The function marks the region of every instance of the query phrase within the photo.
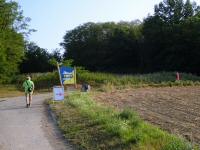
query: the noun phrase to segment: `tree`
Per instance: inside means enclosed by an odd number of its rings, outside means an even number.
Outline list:
[[[15,74],[18,70],[18,66],[21,61],[24,54],[24,34],[21,32],[27,30],[27,27],[26,20],[19,9],[17,2],[11,1],[8,2],[4,0],[0,0],[0,78],[0,82],[5,82],[13,76],[15,75]]]
[[[49,61],[51,58],[49,53],[45,49],[41,48],[34,43],[32,42],[31,42],[27,44],[25,52],[25,57],[20,67],[21,72],[24,73],[42,72],[44,72],[51,71],[51,67],[52,67]]]
[[[33,42],[31,42],[26,44],[25,55],[23,61],[20,66],[20,72],[22,73],[26,73],[43,72],[49,72],[57,69],[57,62],[61,62],[62,60],[62,56],[59,49],[55,49],[52,53],[50,53],[45,49],[40,47]]]
[[[56,70],[57,68],[57,63],[61,63],[62,61],[62,54],[59,52],[62,50],[58,49],[54,49],[56,50],[53,50],[53,52],[49,54],[50,60],[49,59],[49,63],[52,67],[51,68],[51,70]]]
[[[87,23],[80,26],[70,31],[68,31],[64,37],[64,41],[61,45],[64,47],[65,51],[64,55],[64,59],[73,59],[75,65],[82,66],[86,68],[86,69],[102,71],[109,71],[122,72],[130,70],[136,71],[139,65],[138,52],[140,48],[139,46],[139,42],[141,38],[141,25],[135,24],[127,22],[121,22],[117,24],[112,22],[105,23]]]
[[[180,71],[198,73],[198,70],[195,71],[194,67],[192,67],[193,62],[189,61],[189,59],[194,58],[195,55],[198,54],[197,49],[192,47],[197,47],[199,41],[196,43],[193,42],[194,38],[192,36],[198,37],[199,30],[195,24],[198,24],[198,19],[193,18],[199,14],[199,7],[194,2],[193,4],[188,0],[185,3],[181,0],[165,0],[159,4],[155,6],[155,12],[153,16],[149,16],[144,20],[143,31],[145,47],[146,56],[146,64],[148,64],[148,70],[151,71]],[[196,60],[196,65],[200,65],[197,62]],[[190,24],[190,26],[186,25]]]
[[[191,17],[199,12],[199,6],[196,5],[196,3],[191,3],[190,0],[187,0],[184,4],[183,0],[163,0],[165,1],[161,2],[157,5],[155,5],[154,12],[155,10],[154,16],[158,16],[159,18],[160,19],[167,24],[177,24],[186,19],[189,17]]]
[[[188,19],[180,25],[181,30],[180,37],[183,41],[183,47],[184,47],[181,51],[182,56],[179,57],[183,58],[182,65],[181,67],[184,68],[184,71],[187,72],[197,73],[200,74],[199,66],[200,64],[200,49],[199,51],[200,43],[200,14],[198,14]]]
[[[190,0],[187,0],[184,6],[184,10],[183,13],[184,19],[188,19],[186,18],[191,17],[194,15],[195,10],[192,8],[195,7],[195,6],[191,4]]]
[[[190,0],[182,1],[184,0],[164,0],[155,6],[155,10],[153,15],[147,17],[142,23],[138,21],[128,22],[122,21],[118,23],[109,22],[105,23],[86,23],[77,27],[74,29],[67,32],[64,37],[64,41],[61,44],[65,50],[64,59],[71,59],[75,61],[72,64],[85,67],[87,69],[95,71],[105,71],[123,73],[157,72],[158,71],[180,71],[185,72],[200,73],[199,69],[197,68],[200,64],[199,58],[200,54],[199,50],[200,44],[200,7],[195,4],[197,3],[191,3]]]
[[[56,49],[54,50],[49,54],[50,56],[50,58],[54,58],[57,62],[61,62],[62,60],[62,55],[60,51],[62,50],[60,49]]]

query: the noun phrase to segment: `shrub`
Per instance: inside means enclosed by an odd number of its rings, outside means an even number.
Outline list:
[[[57,72],[53,72],[49,73],[36,73],[30,74],[31,77],[35,85],[35,89],[38,90],[45,89],[49,89],[50,91],[54,85],[58,85],[60,84],[59,81],[59,76]],[[19,89],[22,89],[22,85],[25,79],[26,79],[26,75],[24,73],[23,75],[19,75],[14,78],[13,77],[12,83],[16,85]]]
[[[174,72],[164,72],[148,74],[139,75],[141,74],[131,75],[119,75],[107,73],[103,73],[95,72],[97,73],[91,72],[77,72],[78,74],[78,81],[83,81],[88,83],[94,86],[98,86],[104,84],[104,85],[121,86],[134,86],[138,87],[147,86],[181,86],[196,85],[200,85],[199,83],[200,81],[200,77],[191,74],[181,73],[180,72],[181,79],[180,81],[176,81],[176,73]]]

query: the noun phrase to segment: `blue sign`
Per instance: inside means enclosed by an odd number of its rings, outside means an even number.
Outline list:
[[[72,68],[63,66],[61,67],[60,68],[60,72],[62,83],[63,84],[75,84],[76,82],[76,76],[74,68]]]

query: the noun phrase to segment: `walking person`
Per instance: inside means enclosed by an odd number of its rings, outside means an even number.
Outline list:
[[[25,91],[26,101],[26,106],[27,108],[30,107],[32,99],[32,95],[34,90],[34,84],[32,80],[31,82],[31,77],[29,76],[27,76],[26,79],[23,84],[23,87]]]

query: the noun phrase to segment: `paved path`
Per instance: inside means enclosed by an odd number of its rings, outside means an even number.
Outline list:
[[[52,96],[49,94],[42,94],[33,96],[33,102],[30,108],[25,108],[25,97],[5,98],[0,98],[0,150],[72,150],[72,147],[67,144],[63,139],[59,131],[56,126],[51,117],[49,117],[47,109],[43,103],[46,98],[50,98]]]

